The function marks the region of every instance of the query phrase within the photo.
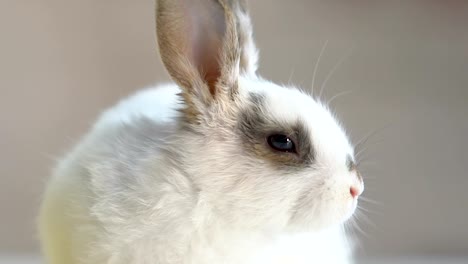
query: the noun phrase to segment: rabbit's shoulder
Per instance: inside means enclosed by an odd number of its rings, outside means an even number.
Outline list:
[[[119,202],[113,199],[115,192],[129,199],[137,194],[129,190],[138,189],[138,185],[153,186],[161,183],[147,181],[159,181],[159,177],[147,177],[146,172],[157,167],[160,173],[164,164],[162,151],[166,146],[166,139],[175,132],[177,124],[178,93],[179,89],[176,85],[168,84],[142,90],[121,101],[114,106],[103,112],[91,129],[79,143],[59,164],[56,170],[57,178],[61,178],[67,181],[75,181],[86,186],[84,191],[96,194],[100,196],[89,202],[96,203],[103,200],[114,204],[110,206],[103,206],[103,208],[120,208]],[[113,215],[113,213],[102,210],[104,214]],[[137,208],[128,206],[125,208]]]
[[[100,127],[117,123],[120,124],[131,124],[136,120],[143,118],[146,118],[157,123],[162,123],[173,122],[177,114],[177,110],[180,104],[179,98],[177,95],[181,89],[174,84],[163,84],[141,90],[122,100],[115,106],[104,112],[96,124],[96,127]]]
[[[80,163],[88,172],[94,189],[102,189],[103,193],[113,193],[118,189],[131,188],[132,184],[141,184],[146,177],[145,173],[148,167],[155,166],[160,168],[163,157],[162,150],[166,148],[168,138],[176,131],[179,102],[179,95],[180,89],[171,83],[150,88],[144,89],[121,101],[101,115],[82,144],[78,146],[76,153],[80,156]]]
[[[150,88],[144,89],[120,101],[114,106],[103,112],[94,125],[73,151],[69,154],[67,159],[84,166],[85,170],[96,177],[100,176],[109,179],[110,175],[116,175],[117,180],[121,174],[133,175],[136,167],[141,166],[140,162],[152,157],[157,158],[167,136],[173,134],[177,121],[179,99],[177,95],[180,90],[176,85],[166,84]]]
[[[109,168],[117,167],[122,164],[127,164],[138,163],[138,161],[147,159],[149,155],[158,156],[157,152],[164,144],[164,140],[173,133],[176,126],[179,104],[179,98],[177,94],[181,91],[175,84],[165,84],[157,86],[143,89],[128,97],[123,99],[115,105],[102,113],[88,133],[74,151],[81,156],[82,162],[88,166],[96,166],[100,167],[103,162],[108,165],[102,167]]]

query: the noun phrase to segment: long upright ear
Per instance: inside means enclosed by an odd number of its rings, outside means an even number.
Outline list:
[[[241,53],[240,67],[241,73],[247,75],[251,76],[255,76],[257,70],[258,56],[258,51],[255,44],[253,37],[253,29],[250,17],[248,11],[246,0],[231,0],[231,7],[232,5],[236,16],[238,25],[238,30]]]
[[[255,72],[256,58],[256,51],[251,37],[252,31],[249,18],[246,12],[245,3],[238,0],[158,0],[156,14],[157,36],[162,60],[171,76],[182,87],[184,99],[191,113],[199,112],[201,106],[210,104],[212,100],[224,94],[232,94],[236,92],[239,74],[249,74]]]

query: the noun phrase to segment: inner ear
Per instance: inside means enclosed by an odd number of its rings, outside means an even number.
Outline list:
[[[191,6],[186,10],[190,22],[189,26],[187,43],[185,44],[191,51],[191,61],[198,71],[203,80],[206,82],[213,97],[216,93],[216,84],[221,76],[221,60],[220,56],[223,48],[223,42],[226,30],[225,14],[223,8],[218,2],[211,0],[207,1],[193,0],[187,4]]]
[[[216,94],[216,86],[217,82],[221,75],[221,71],[216,62],[206,57],[202,57],[201,60],[200,64],[197,66],[200,73],[203,79],[204,79],[208,86],[210,94],[214,97]],[[208,57],[211,54],[207,54]]]
[[[226,41],[232,41],[233,38],[227,39],[226,34],[228,30],[226,11],[227,6],[223,6],[220,1],[212,0],[159,0],[157,8],[157,34],[161,57],[168,71],[176,82],[191,96],[190,100],[199,100],[207,103],[216,93],[216,85],[222,76],[226,66],[233,67],[236,65],[224,65],[232,62],[225,62]],[[233,27],[235,23],[231,21],[228,26]],[[232,27],[231,31],[236,30]]]

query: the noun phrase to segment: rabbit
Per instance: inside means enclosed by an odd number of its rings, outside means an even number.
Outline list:
[[[39,231],[43,251],[48,264],[250,264],[267,263],[310,264],[318,263],[337,264],[352,263],[352,245],[342,227],[353,214],[365,185],[355,165],[353,147],[347,135],[327,106],[298,88],[280,86],[257,76],[258,51],[253,40],[251,21],[244,0],[159,0],[156,9],[157,40],[162,61],[174,82],[139,91],[103,113],[89,132],[74,149],[59,162],[46,188],[39,215]]]

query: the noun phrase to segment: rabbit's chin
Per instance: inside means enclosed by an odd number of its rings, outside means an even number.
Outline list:
[[[288,231],[299,232],[317,231],[325,229],[342,225],[348,220],[352,217],[357,207],[357,199],[349,199],[341,205],[335,206],[323,206],[327,208],[322,210],[318,212],[312,210],[308,212],[297,212],[292,216],[288,226]]]

